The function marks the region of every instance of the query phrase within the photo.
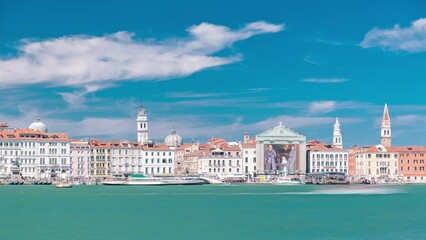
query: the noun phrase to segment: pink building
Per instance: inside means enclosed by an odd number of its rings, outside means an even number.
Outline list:
[[[90,173],[90,165],[91,153],[89,144],[88,140],[73,140],[72,139],[70,148],[71,164],[71,173],[73,178],[78,178],[80,179],[85,178],[89,178],[91,174]]]

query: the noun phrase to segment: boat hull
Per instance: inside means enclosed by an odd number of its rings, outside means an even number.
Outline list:
[[[169,181],[106,181],[102,183],[103,185],[114,186],[161,186],[180,185],[201,185],[206,183],[202,180],[189,180],[191,181],[185,180],[171,180]]]

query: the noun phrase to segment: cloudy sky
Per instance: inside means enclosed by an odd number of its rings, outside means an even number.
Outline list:
[[[150,137],[158,141],[168,134],[174,123],[179,134],[187,141],[194,139],[202,141],[212,137],[220,137],[230,140],[241,140],[243,132],[248,131],[254,135],[282,123],[306,135],[308,139],[315,139],[331,142],[334,119],[338,116],[342,125],[344,146],[377,144],[380,139],[380,121],[385,101],[389,104],[394,145],[426,145],[426,99],[424,95],[426,76],[426,5],[424,1],[270,1],[184,1],[67,1],[14,1],[1,0],[0,6],[0,122],[9,122],[12,127],[27,127],[38,114],[52,132],[67,132],[74,138],[128,139],[136,140],[136,116],[138,107],[143,103],[149,115]]]

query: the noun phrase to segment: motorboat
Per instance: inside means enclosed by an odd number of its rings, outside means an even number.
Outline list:
[[[142,174],[132,174],[129,178],[125,179],[113,179],[102,182],[103,185],[128,186],[154,186],[175,185],[197,185],[206,184],[206,181],[199,178],[187,177],[153,177],[145,176]]]
[[[64,182],[56,184],[56,188],[71,188],[73,187],[72,183]]]
[[[285,177],[279,177],[276,182],[278,184],[286,185],[301,184],[300,178],[293,177],[289,177],[287,176]]]

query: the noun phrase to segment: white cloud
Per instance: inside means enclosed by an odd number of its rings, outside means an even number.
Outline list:
[[[349,81],[349,79],[343,78],[307,78],[303,79],[303,82],[314,83],[341,83]]]
[[[426,116],[422,115],[413,114],[410,114],[406,115],[399,115],[391,119],[393,125],[398,126],[423,126],[426,122]]]
[[[9,88],[34,84],[47,84],[53,86],[68,86],[78,89],[72,93],[60,93],[69,103],[78,103],[85,94],[109,87],[119,80],[159,80],[186,76],[207,68],[229,64],[241,60],[241,56],[228,56],[220,57],[211,55],[237,42],[251,37],[258,34],[278,32],[284,30],[284,25],[278,25],[260,21],[248,24],[237,30],[233,30],[225,26],[203,23],[188,28],[189,37],[182,39],[169,39],[162,41],[142,41],[134,38],[134,34],[126,31],[102,36],[75,35],[45,40],[36,40],[24,39],[18,49],[18,56],[0,60],[0,88]]]
[[[393,51],[401,50],[411,52],[422,52],[426,51],[426,18],[420,18],[419,20],[413,21],[409,27],[404,28],[396,25],[392,28],[388,29],[384,29],[374,28],[365,35],[364,39],[359,45],[364,48],[379,47],[388,50],[395,50]]]
[[[369,103],[353,101],[340,101],[329,100],[325,101],[314,101],[309,103],[308,108],[308,114],[324,114],[338,110],[347,109],[374,109],[377,107],[376,106]]]
[[[310,114],[322,114],[330,112],[336,110],[337,106],[337,102],[335,101],[314,101],[316,102],[312,102],[309,106],[309,110],[308,110]]]

